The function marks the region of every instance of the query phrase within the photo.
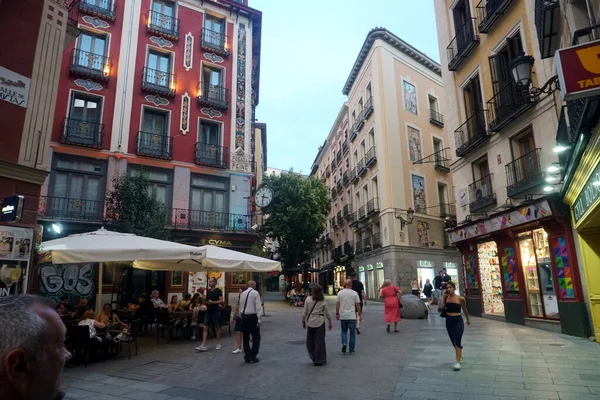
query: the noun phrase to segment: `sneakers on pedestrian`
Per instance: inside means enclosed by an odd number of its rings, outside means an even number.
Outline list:
[[[462,364],[464,360],[462,356],[459,362]]]
[[[452,369],[456,371],[461,370],[462,367],[460,363],[457,363],[453,365],[452,368]]]
[[[233,354],[237,354],[242,353],[242,350],[241,349],[237,349],[232,352]]]
[[[222,347],[220,343],[218,345],[217,343],[216,350],[220,350]]]
[[[208,350],[206,346],[202,345],[197,347],[196,346],[196,351],[200,352],[204,352]]]
[[[346,353],[347,346],[348,345],[344,344],[342,346],[342,353]]]

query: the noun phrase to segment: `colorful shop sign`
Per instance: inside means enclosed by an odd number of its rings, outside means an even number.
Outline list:
[[[551,216],[552,212],[549,204],[546,199],[541,202],[521,207],[508,212],[496,215],[483,221],[479,221],[474,224],[463,227],[450,232],[450,238],[452,243],[482,236],[498,231],[534,221]]]
[[[555,62],[559,79],[561,91],[564,100],[572,100],[585,97],[589,97],[600,94],[600,41],[596,41],[589,43],[585,43],[580,45],[558,50],[555,58]]]
[[[576,226],[580,220],[595,203],[600,197],[600,163],[598,163],[590,177],[588,179],[580,193],[573,204],[573,216]]]
[[[374,266],[370,264],[368,265],[367,266],[367,270],[370,271],[374,269],[373,267]]]
[[[365,270],[366,269],[362,266],[359,266],[358,270],[360,271],[358,272],[364,272]]]
[[[379,262],[377,263],[376,264],[376,269],[383,269],[384,267],[383,263]]]
[[[26,292],[27,284],[28,268],[32,250],[34,233],[33,229],[8,226],[0,226],[0,297]]]

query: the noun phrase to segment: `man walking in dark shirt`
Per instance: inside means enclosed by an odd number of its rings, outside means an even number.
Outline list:
[[[214,330],[217,340],[216,350],[221,350],[221,337],[220,314],[221,307],[224,303],[223,294],[221,290],[216,287],[216,279],[212,278],[209,281],[209,288],[206,293],[206,302],[207,308],[205,316],[202,345],[196,348],[196,350],[202,352],[207,351],[206,343],[208,336],[208,331],[211,326]]]
[[[438,274],[439,275],[434,278],[434,294],[435,300],[438,305],[438,311],[440,311],[441,313],[440,304],[441,296],[444,273],[441,269]]]
[[[358,294],[360,301],[360,312],[361,318],[357,320],[356,333],[361,334],[359,329],[362,318],[363,308],[363,302],[366,306],[367,301],[363,283],[358,279],[356,272],[351,275],[352,281],[352,289]]]

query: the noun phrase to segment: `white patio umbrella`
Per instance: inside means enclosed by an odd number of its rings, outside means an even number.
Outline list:
[[[201,253],[201,264],[192,265],[188,263],[177,262],[140,260],[134,262],[133,267],[141,269],[159,271],[180,271],[195,272],[208,270],[212,269],[227,272],[243,272],[247,271],[262,272],[280,271],[282,266],[280,262],[228,249],[210,245],[195,248]]]
[[[53,264],[82,263],[95,262],[100,263],[98,285],[98,293],[96,301],[96,309],[101,305],[103,262],[133,262],[137,260],[152,261],[163,263],[178,263],[183,267],[179,270],[184,270],[195,265],[200,267],[203,254],[197,247],[161,240],[129,234],[110,231],[102,229],[88,233],[71,235],[63,238],[42,242],[40,253],[51,252]]]

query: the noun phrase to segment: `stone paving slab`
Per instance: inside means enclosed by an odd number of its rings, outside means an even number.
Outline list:
[[[305,332],[301,327],[301,309],[288,306],[280,302],[268,302],[262,332],[260,364],[244,364],[242,355],[232,355],[236,338],[225,335],[220,352],[214,349],[215,341],[209,342],[209,351],[201,354],[194,351],[197,341],[177,340],[156,344],[156,336],[141,338],[139,355],[130,360],[123,356],[103,362],[92,363],[87,367],[70,367],[65,370],[65,385],[68,399],[213,400],[337,399],[512,400],[600,400],[600,345],[581,339],[485,319],[474,318],[463,339],[465,360],[462,371],[451,371],[454,353],[446,333],[443,320],[434,311],[427,320],[402,320],[399,333],[386,333],[383,321],[383,305],[369,302],[357,341],[357,353],[351,356],[340,352],[339,323],[334,323],[334,330],[327,333],[328,365],[316,368],[309,361],[304,344]]]

